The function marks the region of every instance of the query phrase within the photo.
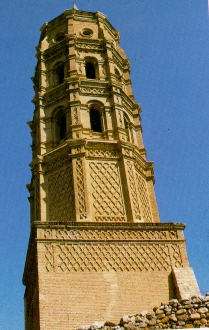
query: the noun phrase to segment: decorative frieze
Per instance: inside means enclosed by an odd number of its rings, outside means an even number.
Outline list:
[[[89,229],[60,229],[51,228],[47,229],[39,230],[38,238],[42,240],[59,240],[74,241],[72,240],[81,241],[141,241],[171,241],[178,240],[178,235],[177,231],[155,230],[142,230],[144,229],[136,230],[125,230],[123,229],[119,230],[111,229],[113,230],[107,229],[100,229],[102,230],[96,229],[93,230]]]
[[[105,160],[105,159],[116,158],[119,156],[118,151],[114,150],[111,150],[91,149],[86,151],[86,157],[91,158],[101,158]]]
[[[47,272],[55,271],[56,272],[89,272],[114,271],[118,272],[131,271],[166,271],[172,268],[174,263],[179,267],[183,267],[179,245],[175,244],[173,251],[176,251],[172,255],[168,244],[151,244],[147,245],[141,244],[116,244],[104,243],[95,244],[89,243],[91,244],[45,244],[45,267]]]
[[[81,93],[83,94],[100,95],[105,95],[109,93],[109,89],[108,88],[104,88],[88,87],[81,87],[80,90]]]
[[[86,40],[81,39],[77,41],[75,45],[76,47],[76,49],[78,49],[82,51],[83,50],[88,51],[86,50],[94,51],[94,50],[98,51],[102,51],[104,48],[103,44],[96,40],[88,40],[90,39]]]

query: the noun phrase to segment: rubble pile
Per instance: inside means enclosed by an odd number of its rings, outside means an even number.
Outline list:
[[[171,329],[194,328],[209,328],[209,291],[205,296],[201,297],[194,296],[190,299],[184,300],[179,301],[175,299],[170,300],[168,304],[161,303],[161,305],[154,307],[152,312],[143,311],[143,312],[132,316],[124,315],[120,321],[118,325],[111,321],[101,322],[96,322],[91,325],[87,325],[79,327],[78,330],[95,330],[99,329],[104,330],[136,330],[143,329],[141,330],[158,329]]]

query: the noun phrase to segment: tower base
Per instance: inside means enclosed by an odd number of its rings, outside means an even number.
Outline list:
[[[190,294],[200,293],[194,276],[187,287],[182,284],[186,274],[191,273],[188,262],[183,233],[184,225],[176,223],[137,224],[133,223],[120,224],[76,223],[44,223],[36,222],[33,228],[29,246],[23,282],[26,286],[25,300],[26,308],[26,330],[32,330],[28,325],[35,324],[45,330],[63,330],[76,329],[81,323],[91,324],[96,321],[104,321],[108,320],[117,321],[123,314],[132,314],[145,310],[150,310],[159,303]]]

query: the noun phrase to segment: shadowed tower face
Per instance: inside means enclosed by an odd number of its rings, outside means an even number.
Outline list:
[[[181,224],[160,224],[154,192],[153,164],[146,161],[146,152],[143,145],[140,121],[140,105],[134,101],[129,74],[130,63],[119,44],[119,34],[107,20],[104,14],[79,11],[74,7],[41,27],[41,36],[37,49],[37,64],[33,80],[35,93],[33,101],[35,105],[33,120],[29,123],[32,133],[32,179],[28,188],[30,193],[31,215],[31,234],[23,281],[26,286],[25,299],[25,307],[26,329],[74,329],[82,322],[81,317],[88,323],[98,320],[112,319],[117,320],[122,314],[136,312],[143,308],[150,308],[159,301],[182,296],[188,294],[188,290],[181,289],[179,284],[184,272],[192,272],[188,264]],[[130,288],[134,284],[134,292]]]

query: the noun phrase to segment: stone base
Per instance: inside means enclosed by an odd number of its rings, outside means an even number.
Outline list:
[[[184,225],[163,223],[150,224],[122,223],[113,224],[95,223],[44,223],[37,222],[34,226],[29,246],[24,277],[24,283],[26,287],[25,301],[26,305],[26,330],[30,329],[27,324],[32,324],[34,315],[40,319],[35,322],[40,324],[40,330],[64,330],[75,329],[80,325],[80,321],[90,324],[96,321],[117,320],[124,314],[134,314],[145,309],[150,310],[159,303],[178,297],[179,292],[182,292],[180,279],[185,270],[189,269],[183,234]],[[193,287],[188,286],[189,294],[194,292]],[[34,286],[30,283],[37,283],[38,290],[34,290]],[[34,300],[34,310],[31,309],[31,300]],[[37,272],[30,273],[33,268],[37,268]],[[35,305],[39,303],[39,314]],[[34,260],[38,260],[38,265]]]

